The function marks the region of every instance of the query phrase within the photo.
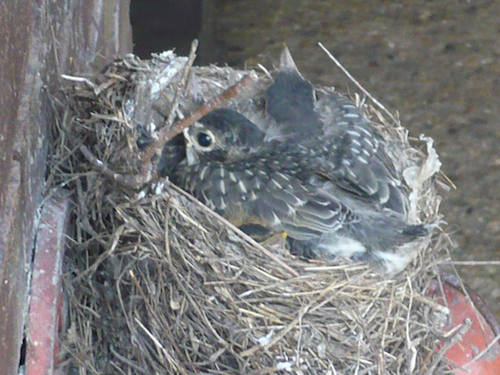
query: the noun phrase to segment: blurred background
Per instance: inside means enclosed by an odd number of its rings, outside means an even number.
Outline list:
[[[284,41],[288,45],[301,72],[314,83],[336,87],[341,93],[358,91],[316,44],[322,42],[363,86],[392,112],[398,112],[402,123],[414,137],[424,134],[432,137],[443,164],[442,170],[458,188],[447,193],[441,192],[444,198],[441,211],[448,224],[447,228],[455,244],[451,255],[457,261],[500,261],[500,76],[500,1],[443,0],[439,1],[417,0],[400,1],[322,0],[261,0],[257,2],[239,0],[132,0],[131,16],[136,54],[147,59],[150,53],[173,48],[181,55],[188,53],[192,39],[198,38],[200,42],[198,65],[213,63],[242,68],[255,66],[258,62],[270,69],[276,64]],[[456,266],[466,283],[482,296],[500,319],[500,264]]]

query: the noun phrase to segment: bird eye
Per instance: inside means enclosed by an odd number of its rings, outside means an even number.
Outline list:
[[[200,146],[204,147],[208,147],[212,145],[213,141],[212,137],[208,134],[204,132],[200,132],[197,137],[197,140]]]

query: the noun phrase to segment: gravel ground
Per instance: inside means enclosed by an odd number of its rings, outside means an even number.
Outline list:
[[[342,63],[360,83],[390,110],[399,112],[403,124],[415,137],[423,133],[434,138],[443,163],[442,169],[458,188],[445,195],[442,210],[456,246],[452,253],[456,260],[496,261],[500,259],[499,241],[500,235],[500,127],[498,123],[500,88],[500,2],[452,0],[434,1],[418,0],[401,3],[386,1],[316,1],[292,0],[280,1],[262,0],[258,2],[225,0],[217,2],[215,36],[217,62],[237,66],[263,64],[269,67],[276,62],[283,42],[287,43],[302,73],[313,82],[337,87],[341,91],[357,91],[318,47],[316,42],[322,42]],[[481,295],[500,319],[500,265],[484,266],[463,266],[459,268],[466,282]]]

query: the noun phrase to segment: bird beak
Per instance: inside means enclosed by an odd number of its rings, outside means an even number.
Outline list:
[[[189,131],[189,127],[182,130],[186,141],[186,157],[188,166],[191,166],[198,163],[199,161],[197,154],[195,150],[194,145],[190,136]]]
[[[284,47],[280,57],[280,70],[285,71],[291,71],[297,73],[303,80],[304,78],[299,71],[297,67],[287,46],[285,44]]]

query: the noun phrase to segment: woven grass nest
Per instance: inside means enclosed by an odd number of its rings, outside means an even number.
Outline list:
[[[278,244],[261,246],[165,179],[158,178],[144,162],[145,150],[140,148],[137,141],[144,132],[152,134],[164,133],[199,107],[201,102],[213,103],[217,96],[228,107],[247,113],[263,111],[262,98],[272,79],[265,70],[240,71],[227,67],[191,67],[192,59],[177,56],[170,50],[144,62],[131,55],[108,66],[105,71],[90,77],[69,77],[61,118],[55,133],[55,148],[50,177],[53,185],[71,189],[74,200],[74,231],[66,259],[65,290],[69,304],[69,327],[62,342],[63,363],[83,374],[390,374],[438,374],[446,365],[437,351],[438,335],[446,314],[427,292],[438,278],[437,264],[443,256],[444,234],[436,230],[431,243],[421,244],[416,257],[404,272],[391,276],[375,273],[363,264],[343,259],[332,261],[307,261],[293,256]],[[440,198],[436,193],[438,162],[430,139],[417,140],[410,146],[406,131],[396,122],[356,97],[357,101],[384,136],[401,142],[401,160],[412,189],[412,221],[437,221]],[[245,76],[252,76],[252,84],[241,87],[230,95],[219,95]]]

